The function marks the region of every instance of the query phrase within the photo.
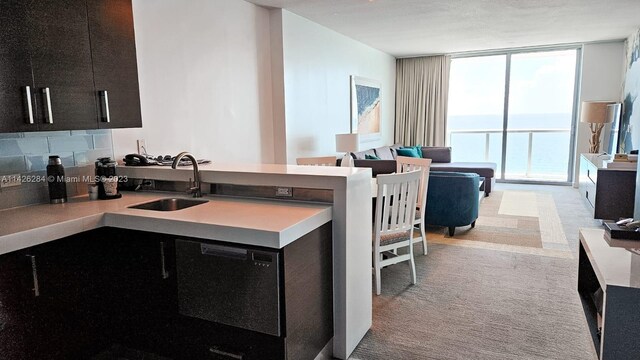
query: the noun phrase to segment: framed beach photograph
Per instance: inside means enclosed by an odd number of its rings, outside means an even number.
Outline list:
[[[350,89],[351,103],[351,133],[359,133],[360,139],[365,141],[381,139],[381,90],[380,83],[376,81],[352,75],[350,78],[351,91]]]

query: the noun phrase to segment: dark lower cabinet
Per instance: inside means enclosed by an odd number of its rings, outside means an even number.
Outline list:
[[[1,358],[14,359],[23,359],[29,347],[26,341],[32,332],[30,327],[33,323],[34,315],[34,304],[35,296],[33,292],[33,279],[31,275],[31,264],[25,255],[21,253],[13,253],[0,257],[0,350]]]
[[[333,336],[331,223],[327,223],[280,250],[280,293],[281,335],[277,336],[221,324],[181,314],[178,305],[178,293],[175,236],[111,228],[102,228],[0,256],[0,358],[4,360],[25,359],[90,359],[115,347],[135,350],[136,354],[153,354],[173,359],[313,359]],[[229,302],[241,303],[243,299],[228,298]],[[215,307],[216,303],[206,305]]]

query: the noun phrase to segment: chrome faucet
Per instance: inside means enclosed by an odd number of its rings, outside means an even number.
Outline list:
[[[187,192],[193,194],[193,198],[194,197],[198,198],[203,196],[202,195],[200,177],[197,161],[191,153],[187,152],[180,152],[175,158],[172,164],[172,168],[175,169],[183,157],[187,157],[191,162],[193,166],[194,175],[194,179],[193,186],[191,184],[191,178],[190,180],[190,184]]]

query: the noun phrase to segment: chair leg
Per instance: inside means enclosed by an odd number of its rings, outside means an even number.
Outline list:
[[[381,254],[377,253],[375,254],[374,255],[374,273],[375,287],[376,295],[380,295],[381,291],[381,281],[380,260]]]
[[[424,222],[421,222],[420,227],[421,234],[422,238],[423,254],[426,255],[428,254],[428,250],[427,245],[425,227]]]
[[[455,232],[455,227],[448,227],[448,232],[450,237],[454,236]]]
[[[410,259],[410,270],[411,282],[412,284],[416,284],[417,280],[416,279],[416,271],[414,258],[413,249],[413,244],[411,243],[410,247],[409,245]]]
[[[471,224],[471,228],[474,228],[476,223],[475,219]]]
[[[374,274],[375,281],[375,285],[376,295],[380,295],[381,293],[381,277],[380,270],[379,266],[375,268],[375,276]]]

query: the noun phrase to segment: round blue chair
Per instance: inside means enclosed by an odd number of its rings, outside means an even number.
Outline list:
[[[478,217],[479,205],[479,184],[480,178],[478,174],[472,173],[450,172],[430,171],[426,205],[425,224],[449,227],[449,235],[453,236],[455,232],[455,227],[471,225],[471,227],[475,227],[475,222]]]

